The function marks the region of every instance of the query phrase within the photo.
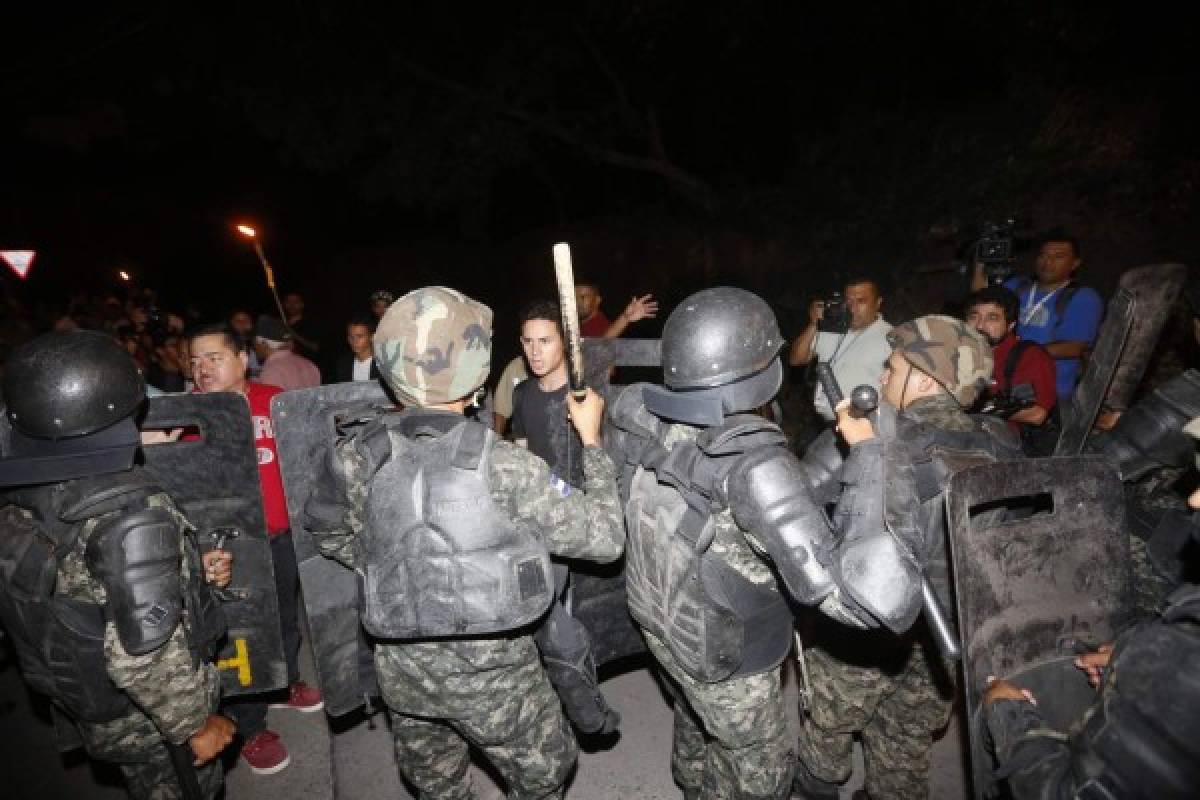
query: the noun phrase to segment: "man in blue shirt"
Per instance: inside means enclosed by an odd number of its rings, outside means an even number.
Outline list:
[[[1082,357],[1094,343],[1103,314],[1103,300],[1095,290],[1075,284],[1072,278],[1082,262],[1078,243],[1072,236],[1052,234],[1043,239],[1035,265],[1035,278],[1016,276],[1005,281],[1003,285],[1018,294],[1020,307],[1016,331],[1019,338],[1041,344],[1055,360],[1057,394],[1060,404],[1071,395],[1080,375]],[[982,265],[977,265],[973,284],[986,285]]]

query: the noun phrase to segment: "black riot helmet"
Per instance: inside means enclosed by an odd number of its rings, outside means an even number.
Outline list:
[[[12,426],[2,442],[5,457],[0,459],[0,487],[43,484],[129,470],[133,465],[140,437],[134,417],[145,398],[145,382],[134,360],[112,338],[92,331],[46,333],[14,351],[6,364],[3,385],[5,405],[4,421]]]
[[[683,300],[672,312],[664,327],[662,339],[662,363],[666,390],[651,390],[644,395],[648,410],[659,416],[704,426],[719,425],[727,414],[755,409],[768,403],[778,391],[782,381],[782,366],[777,356],[784,343],[773,311],[760,297],[746,290],[729,287],[718,287],[700,291]]]
[[[5,366],[3,389],[7,419],[16,431],[30,437],[54,440],[91,434],[106,428],[127,417],[138,408],[145,398],[145,381],[132,357],[111,337],[91,330],[47,333],[13,351]]]

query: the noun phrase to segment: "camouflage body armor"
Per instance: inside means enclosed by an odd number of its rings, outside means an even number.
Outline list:
[[[535,532],[505,516],[493,503],[488,480],[493,433],[480,424],[451,413],[415,410],[383,415],[356,434],[355,447],[363,458],[368,490],[363,548],[365,565],[360,578],[364,603],[361,622],[370,634],[387,639],[420,639],[500,633],[526,626],[546,612],[553,596],[552,568],[547,550]]]
[[[5,530],[0,539],[0,620],[13,639],[24,675],[34,689],[49,696],[73,718],[86,722],[108,722],[131,712],[131,700],[108,679],[104,644],[106,623],[114,622],[121,645],[134,656],[160,648],[180,624],[184,625],[195,666],[211,657],[226,625],[219,604],[204,580],[199,554],[191,538],[168,511],[148,505],[147,499],[163,492],[136,470],[125,473],[7,492],[0,522]],[[69,597],[59,585],[61,561],[70,557],[83,558],[89,574],[103,586],[107,601],[101,604]],[[187,567],[180,578],[181,548]],[[81,536],[97,518],[86,540]]]

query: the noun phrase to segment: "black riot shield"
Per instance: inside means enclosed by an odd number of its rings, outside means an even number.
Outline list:
[[[252,694],[286,687],[288,678],[283,652],[273,567],[264,515],[251,415],[244,397],[230,393],[152,396],[142,428],[154,430],[180,428],[199,430],[198,439],[188,435],[181,441],[143,446],[145,465],[198,530],[198,543],[203,551],[211,547],[223,530],[232,529],[238,533],[227,536],[222,546],[233,555],[232,583],[222,594],[222,608],[228,623],[228,634],[218,658],[224,696]]]
[[[1187,272],[1183,264],[1161,264],[1138,267],[1122,273],[1116,293],[1110,301],[1094,347],[1078,384],[1069,401],[1060,405],[1062,429],[1054,455],[1067,456],[1080,455],[1100,409],[1124,410],[1128,407],[1160,336],[1171,307],[1181,295]]]
[[[988,676],[1006,679],[1033,692],[1049,725],[1065,732],[1096,696],[1081,672],[1072,665],[1078,652],[1110,640],[1125,623],[1129,605],[1129,540],[1123,529],[1123,492],[1115,467],[1100,457],[1086,456],[981,465],[965,469],[951,477],[946,498],[963,664],[975,797],[982,798],[989,789],[993,767],[982,725],[981,700]],[[1018,498],[1015,505],[1030,504],[1041,509],[1049,498],[1052,510],[1001,522],[980,522],[996,516],[982,513]]]
[[[341,716],[364,704],[365,697],[378,694],[371,650],[360,625],[359,590],[355,572],[319,553],[303,521],[303,510],[335,438],[337,420],[344,415],[371,408],[392,408],[392,403],[378,382],[360,381],[282,393],[273,399],[272,414],[299,571],[318,681],[328,715]]]
[[[593,652],[597,665],[603,665],[621,658],[646,653],[645,644],[629,612],[626,595],[625,562],[623,557],[612,564],[603,565],[572,561],[571,576],[570,611],[588,630],[592,638]],[[614,368],[661,368],[660,339],[611,339],[589,338],[583,340],[586,383],[608,397],[611,393]]]

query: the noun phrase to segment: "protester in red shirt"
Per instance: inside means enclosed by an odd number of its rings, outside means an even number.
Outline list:
[[[1015,333],[1020,299],[1010,290],[1000,286],[989,286],[972,294],[967,301],[966,322],[984,335],[992,346],[993,362],[993,383],[991,397],[1010,392],[1015,387],[1029,386],[1032,390],[1033,402],[1007,417],[1009,425],[1022,436],[1022,440],[1030,454],[1042,454],[1056,436],[1058,427],[1055,410],[1057,400],[1055,364],[1053,358],[1037,343],[1020,340]]]
[[[271,703],[272,708],[289,708],[304,712],[314,712],[324,708],[320,693],[299,679],[298,571],[270,413],[271,398],[283,391],[278,387],[247,380],[248,354],[240,347],[238,338],[228,326],[217,325],[200,329],[190,337],[191,364],[197,392],[234,392],[245,396],[250,408],[259,468],[260,484],[275,576],[282,637],[288,669],[289,686],[287,700]],[[290,756],[276,733],[265,728],[269,698],[261,696],[225,702],[223,712],[234,720],[243,739],[242,756],[253,772],[272,775],[290,764]]]
[[[586,338],[619,338],[629,325],[642,319],[656,317],[658,305],[650,293],[640,297],[634,296],[621,314],[615,321],[610,321],[599,307],[603,299],[596,284],[585,281],[576,281],[576,302],[580,323],[580,335]]]

